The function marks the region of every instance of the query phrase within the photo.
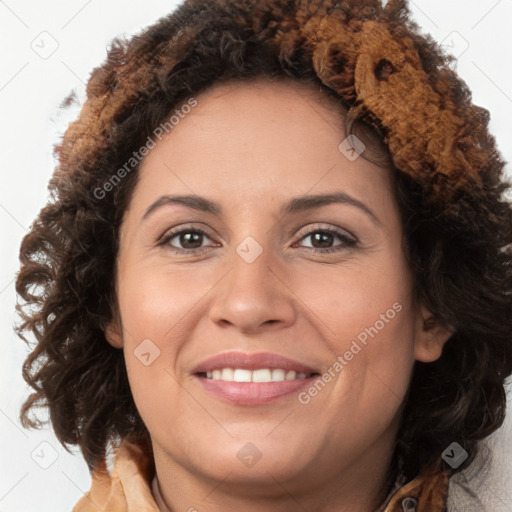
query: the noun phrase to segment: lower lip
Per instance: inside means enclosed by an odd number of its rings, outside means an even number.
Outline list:
[[[257,383],[253,382],[236,382],[210,379],[196,376],[203,386],[205,390],[217,398],[227,402],[234,403],[238,405],[259,405],[269,403],[289,396],[300,391],[302,388],[310,386],[318,376],[314,376],[305,378],[286,381]]]

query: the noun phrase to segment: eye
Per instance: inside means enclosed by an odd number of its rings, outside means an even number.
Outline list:
[[[209,247],[203,247],[202,244],[205,237],[209,238],[208,234],[203,230],[198,228],[185,228],[168,231],[157,245],[165,246],[171,250],[178,253],[191,252],[196,253],[205,251]],[[175,247],[171,241],[176,240],[174,244],[178,243],[182,247]]]
[[[307,232],[301,236],[300,240],[311,239],[311,246],[305,248],[314,252],[325,253],[337,252],[345,250],[358,244],[355,237],[344,231],[332,229],[333,228],[317,228]],[[342,242],[334,247],[330,245],[336,240],[336,238]]]

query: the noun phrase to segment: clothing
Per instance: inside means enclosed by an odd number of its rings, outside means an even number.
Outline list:
[[[137,445],[124,440],[120,445],[115,455],[114,465],[111,476],[105,465],[92,473],[92,482],[90,491],[82,497],[73,509],[74,512],[160,512],[153,496],[150,472],[152,462],[149,456]],[[375,512],[447,512],[446,508],[449,480],[447,471],[439,467],[432,468],[405,485],[398,481],[384,502]]]

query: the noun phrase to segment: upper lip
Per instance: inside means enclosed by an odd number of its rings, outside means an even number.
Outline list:
[[[193,369],[193,373],[204,373],[223,368],[235,368],[253,370],[265,368],[272,369],[281,369],[289,371],[292,370],[298,373],[317,373],[319,372],[315,369],[298,361],[276,354],[266,352],[248,353],[237,351],[231,351],[218,354],[202,361]]]

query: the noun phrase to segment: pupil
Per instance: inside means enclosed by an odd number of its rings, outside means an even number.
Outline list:
[[[330,242],[333,235],[329,233],[316,233],[314,236],[314,240],[321,243],[322,245],[322,242]]]
[[[182,234],[180,238],[180,243],[181,243],[183,247],[189,247],[190,249],[190,244],[191,242],[193,246],[194,241],[192,239],[192,243],[190,239],[196,238],[197,243],[197,239],[202,235],[198,233],[185,233],[187,234]],[[199,246],[201,246],[201,242],[199,240]]]

